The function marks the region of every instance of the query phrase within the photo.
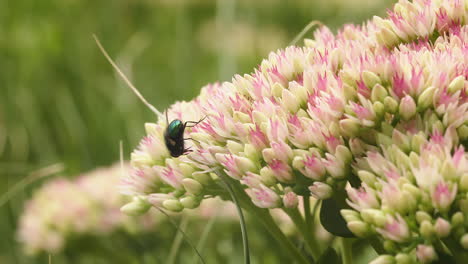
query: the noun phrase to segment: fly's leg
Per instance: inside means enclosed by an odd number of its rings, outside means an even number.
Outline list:
[[[184,123],[184,127],[193,127],[205,120],[207,116],[204,117],[198,121],[187,121]],[[190,124],[192,125],[187,125]]]
[[[197,142],[199,145],[200,143],[201,142],[192,138],[184,138],[184,140],[191,140]]]

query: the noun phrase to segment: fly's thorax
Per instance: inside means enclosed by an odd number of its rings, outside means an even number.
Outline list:
[[[166,130],[165,135],[166,137],[170,137],[171,139],[178,140],[179,138],[183,138],[183,135],[185,127],[182,121],[177,119],[171,121]]]

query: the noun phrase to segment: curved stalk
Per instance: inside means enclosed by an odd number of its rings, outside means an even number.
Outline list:
[[[243,213],[239,202],[236,195],[233,190],[227,179],[226,179],[224,175],[218,174],[220,178],[224,183],[235,205],[239,216],[241,228],[242,237],[243,243],[244,259],[244,263],[246,264],[250,264],[250,256],[248,240],[248,236],[246,228],[246,225]]]
[[[277,241],[281,248],[285,250],[291,258],[295,260],[299,264],[310,264],[315,262],[309,261],[292,243],[281,230],[271,216],[268,210],[260,208],[254,205],[251,200],[245,192],[241,185],[233,180],[226,176],[225,178],[224,179],[229,182],[236,196],[241,207],[256,217],[265,227],[268,231],[275,239]],[[218,176],[224,176],[218,170]]]
[[[295,208],[293,209],[284,209],[285,213],[288,214],[288,215],[294,224],[299,230],[303,235],[304,240],[307,246],[307,248],[310,253],[315,260],[319,259],[320,255],[320,248],[310,228],[309,224],[313,226],[313,222],[312,216],[308,218],[310,222],[308,223],[303,219],[301,213]],[[310,211],[309,209],[309,213],[310,215]]]

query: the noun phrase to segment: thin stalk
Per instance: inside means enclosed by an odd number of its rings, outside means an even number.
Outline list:
[[[378,237],[372,236],[374,237],[370,237],[368,240],[370,244],[379,256],[386,253],[383,247],[380,242],[377,238]]]
[[[268,210],[259,208],[252,203],[251,199],[247,195],[240,184],[236,183],[231,185],[241,206],[250,213],[256,217],[265,227],[268,231],[276,240],[279,244],[281,248],[288,252],[289,256],[293,259],[299,264],[309,264],[314,263],[314,261],[310,261],[305,258],[300,252],[292,243],[281,230],[271,216]],[[229,177],[225,179],[230,180]]]
[[[304,241],[306,242],[307,248],[310,253],[315,260],[319,259],[320,255],[320,247],[317,243],[313,234],[309,231],[307,231],[311,229],[310,228],[306,226],[308,225],[304,220],[300,212],[295,208],[291,209],[284,209],[284,210],[288,215],[295,225],[300,231],[303,235]]]
[[[154,206],[156,209],[166,216],[169,221],[178,231],[183,236],[185,240],[194,250],[198,256],[200,260],[203,264],[206,264],[202,256],[195,246],[194,246],[185,233],[165,211],[158,207]]]
[[[196,247],[200,252],[202,252],[209,234],[215,223],[218,217],[218,212],[215,216],[210,218],[210,220],[206,226],[203,230],[198,243]],[[192,263],[197,264],[198,264],[199,260],[200,259],[196,256],[194,256]]]
[[[173,243],[172,244],[167,262],[168,263],[172,264],[175,263],[177,255],[177,253],[179,250],[182,243],[184,237],[182,233],[181,232],[177,232],[176,236]],[[184,216],[181,221],[180,227],[179,225],[180,230],[185,230],[188,224],[188,218]]]
[[[304,37],[305,34],[315,26],[322,26],[323,24],[319,21],[313,20],[315,21],[312,21],[305,27],[304,28],[289,44],[289,46],[294,45],[300,40]]]
[[[249,249],[248,236],[246,228],[246,225],[243,213],[241,207],[241,206],[234,191],[226,178],[226,176],[219,173],[218,175],[220,178],[224,183],[232,199],[236,206],[240,221],[241,229],[243,243],[244,261],[245,264],[250,264],[250,253]]]
[[[13,196],[30,184],[44,177],[52,175],[63,171],[64,167],[62,163],[57,163],[32,172],[26,177],[17,182],[16,184],[9,188],[9,190],[0,196],[0,207],[7,203]]]
[[[312,260],[308,261],[291,242],[284,234],[279,228],[270,215],[267,211],[266,213],[257,213],[256,215],[263,224],[280,245],[281,248],[289,252],[290,256],[296,260],[296,263],[303,264],[311,264],[316,263]]]
[[[345,264],[351,264],[353,263],[352,256],[352,247],[351,240],[346,238],[340,238],[341,249],[342,263]]]
[[[310,200],[310,196],[306,195],[304,195],[303,198],[303,202],[305,221],[305,226],[306,234],[308,235],[312,235],[312,233],[311,228],[313,224],[312,222],[311,213]]]

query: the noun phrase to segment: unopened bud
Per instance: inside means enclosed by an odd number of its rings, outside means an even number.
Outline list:
[[[460,140],[464,140],[468,139],[468,125],[463,124],[462,126],[461,124],[461,126],[457,128],[457,133],[460,139]]]
[[[466,250],[468,250],[468,234],[464,234],[460,239],[460,243],[462,247]]]
[[[464,88],[465,82],[465,77],[461,75],[451,81],[448,87],[448,88],[449,93],[453,93],[452,94]]]
[[[389,255],[381,255],[375,259],[368,264],[394,264],[395,262],[395,260],[393,256]]]
[[[408,137],[397,129],[394,129],[393,131],[392,138],[393,142],[403,151],[405,152],[409,152],[410,150],[410,141]]]
[[[405,253],[398,253],[395,257],[396,263],[399,264],[412,264],[414,262],[410,256],[411,255],[409,255]]]
[[[359,237],[366,237],[370,232],[370,225],[362,221],[358,221],[354,220],[356,221],[351,221],[347,223],[347,226],[352,233]]]
[[[361,216],[364,221],[369,222],[379,227],[383,227],[386,224],[387,220],[387,219],[383,212],[379,210],[375,209],[365,209],[361,211]]]
[[[374,103],[375,102],[377,101],[384,102],[385,97],[389,96],[388,95],[388,93],[386,89],[380,84],[376,84],[373,88],[371,94],[371,99]]]
[[[277,181],[275,175],[273,174],[271,169],[267,167],[265,167],[260,170],[260,172],[261,180],[264,185],[268,186],[272,186],[277,183]]]
[[[397,36],[390,30],[386,28],[381,28],[381,30],[376,34],[379,44],[382,44],[388,46],[386,47],[391,47],[397,43],[399,42],[399,40]]]
[[[141,215],[145,213],[150,209],[151,205],[150,203],[149,203],[145,200],[138,197],[134,197],[132,202],[129,203],[123,206],[120,210],[125,214],[134,216]]]
[[[213,180],[210,176],[210,175],[204,172],[196,172],[192,174],[192,177],[198,182],[204,185],[208,185],[212,183],[213,181]]]
[[[401,117],[405,120],[409,120],[410,119],[415,115],[416,111],[416,105],[412,97],[408,95],[406,95],[403,99],[402,97],[399,108],[399,113]]]
[[[420,132],[412,137],[411,142],[411,150],[415,152],[416,153],[420,153],[421,146],[426,142],[426,138],[424,135],[424,133]]]
[[[361,126],[359,122],[357,120],[351,119],[347,118],[349,119],[344,119],[339,121],[339,125],[341,133],[346,136],[351,137],[355,136],[359,133]]]
[[[434,227],[436,233],[439,238],[443,238],[448,236],[450,234],[450,230],[451,228],[450,223],[446,220],[442,218],[439,217],[436,221]]]
[[[364,170],[360,170],[359,172],[358,170],[358,176],[361,181],[365,183],[371,187],[375,187],[374,186],[376,182],[376,176],[372,173],[368,171]]]
[[[388,252],[394,252],[398,250],[398,249],[395,242],[390,240],[385,240],[383,244],[384,249]]]
[[[343,217],[346,221],[347,222],[356,221],[360,221],[361,219],[361,218],[358,212],[354,210],[348,209],[343,209],[339,211]]]
[[[437,259],[437,255],[433,247],[432,246],[424,245],[418,245],[416,251],[416,255],[418,259],[421,263],[429,263]]]
[[[373,103],[372,107],[377,117],[382,117],[385,112],[385,107],[383,103],[379,101]]]
[[[395,113],[398,109],[398,102],[396,100],[389,96],[386,96],[384,100],[384,104],[386,112],[393,113]]]
[[[435,233],[434,227],[430,222],[425,220],[421,224],[419,230],[422,236],[426,239],[432,239]]]
[[[331,186],[327,184],[320,182],[314,182],[314,184],[313,185],[309,187],[309,189],[311,192],[312,196],[316,197],[315,198],[324,200],[329,198],[332,196],[333,192],[333,190]]]
[[[179,212],[183,210],[184,208],[184,206],[177,200],[167,200],[162,203],[163,207],[167,209],[168,210],[175,212]]]
[[[192,196],[188,196],[180,199],[180,202],[183,207],[188,209],[192,209],[197,208],[200,204],[200,199],[197,198]]]
[[[230,152],[230,153],[237,154],[240,152],[242,152],[244,150],[244,146],[241,144],[237,142],[232,140],[228,140],[226,143],[226,146]]]
[[[417,220],[419,224],[420,224],[425,221],[431,221],[432,219],[432,217],[427,213],[423,211],[417,211],[416,214],[416,222]]]
[[[362,78],[364,82],[365,85],[370,88],[374,87],[377,84],[381,82],[380,78],[374,73],[366,70],[362,72]]]
[[[462,212],[456,212],[456,213],[452,215],[451,223],[453,227],[457,227],[463,225],[465,220]]]
[[[182,180],[182,183],[186,191],[191,194],[196,195],[200,194],[202,192],[203,188],[203,186],[197,181],[193,179],[189,178],[186,178]]]
[[[437,89],[433,86],[431,86],[427,88],[419,95],[417,108],[419,112],[421,112],[425,110],[430,106],[433,104],[433,98],[434,94]]]
[[[298,198],[296,194],[294,192],[290,191],[291,192],[287,192],[283,197],[283,203],[286,208],[296,208],[298,205]]]

